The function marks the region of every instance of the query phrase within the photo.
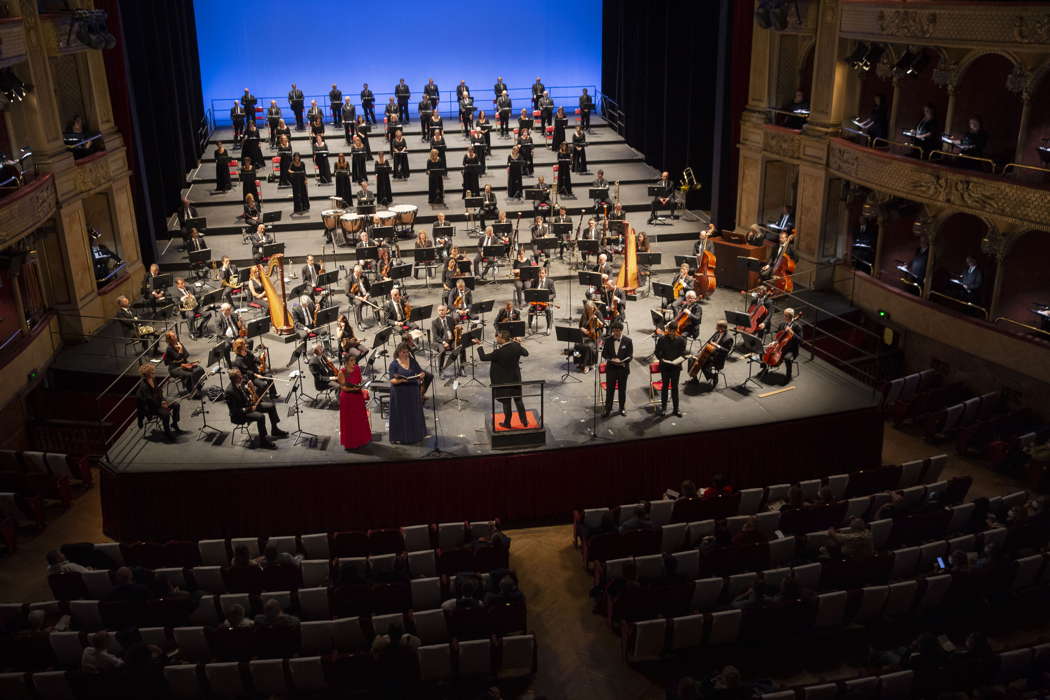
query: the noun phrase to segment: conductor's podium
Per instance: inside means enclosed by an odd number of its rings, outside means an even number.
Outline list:
[[[546,432],[543,416],[544,394],[544,381],[526,381],[514,387],[493,387],[490,416],[486,424],[492,449],[518,449],[544,446],[546,441]],[[501,398],[520,396],[526,407],[525,414],[526,422],[523,423],[512,398],[510,403],[511,413],[510,427],[503,427],[504,416]]]

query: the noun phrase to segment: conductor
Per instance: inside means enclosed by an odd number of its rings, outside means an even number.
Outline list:
[[[488,354],[483,346],[478,348],[478,354],[482,361],[491,361],[490,378],[494,396],[503,406],[503,421],[500,427],[511,428],[511,399],[515,404],[523,428],[528,426],[528,418],[521,395],[519,358],[528,356],[528,351],[517,342],[512,341],[508,332],[503,329],[496,334],[497,349]],[[474,344],[480,345],[481,341],[475,337]]]

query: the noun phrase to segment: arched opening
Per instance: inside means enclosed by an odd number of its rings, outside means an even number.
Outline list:
[[[990,302],[996,267],[995,258],[982,252],[981,242],[988,232],[988,225],[979,217],[964,213],[958,213],[950,216],[942,222],[936,237],[933,273],[930,300],[966,314],[984,318]],[[974,260],[977,276],[969,268],[968,259]],[[961,278],[971,289],[965,289],[959,282]],[[971,276],[966,277],[968,270]]]
[[[799,66],[798,79],[796,86],[805,93],[807,101],[812,99],[813,65],[814,48],[811,44],[805,51]]]
[[[922,108],[928,103],[933,104],[938,121],[942,125],[946,114],[948,101],[947,90],[937,85],[933,80],[933,71],[941,59],[927,50],[926,54],[928,59],[917,76],[901,78],[898,84],[897,130],[912,127],[922,119]],[[899,138],[895,133],[889,136],[895,139]]]
[[[1010,249],[1003,263],[1003,278],[1000,293],[997,315],[1050,331],[1050,319],[1033,311],[1033,304],[1050,305],[1050,277],[1046,273],[1046,249],[1050,234],[1046,231],[1029,231],[1021,236]],[[1011,324],[1002,324],[1001,329],[1011,330]],[[1043,340],[1050,340],[1050,336],[1038,334]]]
[[[792,163],[776,160],[770,160],[765,162],[763,170],[763,179],[761,213],[760,221],[765,222],[775,222],[781,217],[783,208],[788,205],[793,211],[796,201],[798,174],[798,166]]]
[[[924,242],[922,237],[915,232],[914,225],[922,211],[921,204],[895,197],[881,206],[881,218],[882,228],[879,232],[881,246],[878,259],[875,266],[878,278],[887,283],[896,285],[914,294],[920,294],[923,281],[925,277],[925,262],[918,264],[917,260],[925,260],[926,255],[923,251]],[[908,275],[899,270],[900,266],[913,271],[914,275]]]
[[[1014,66],[1013,62],[999,53],[988,53],[977,58],[966,67],[957,86],[952,122],[944,128],[955,135],[963,135],[968,129],[968,121],[972,115],[980,117],[983,128],[989,135],[985,156],[1000,162],[1012,161],[1016,145],[1022,105],[1020,95],[1007,90],[1007,80]]]
[[[1030,98],[1029,113],[1029,124],[1024,139],[1021,162],[1025,164],[1046,167],[1050,167],[1050,163],[1043,161],[1038,150],[1044,139],[1050,139],[1050,67],[1048,67],[1034,87]]]

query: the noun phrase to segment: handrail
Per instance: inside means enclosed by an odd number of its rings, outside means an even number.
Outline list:
[[[989,168],[988,173],[994,175],[996,167],[995,163],[992,159],[980,157],[969,156],[964,154],[951,152],[940,150],[935,150],[930,153],[928,159],[931,162],[955,159],[953,160],[968,161],[976,163],[986,164]]]
[[[993,321],[993,325],[1003,321],[1019,326],[1046,336],[1050,339],[1050,332],[1041,328],[1009,318],[1005,316],[999,316]]]
[[[983,320],[988,321],[988,310],[980,306],[934,290],[930,290],[929,295],[931,296],[935,295],[953,302],[957,304],[979,310],[983,316]]]
[[[626,113],[621,109],[616,101],[604,93],[596,90],[597,97],[595,101],[599,112],[606,121],[608,125],[612,128],[620,135],[626,137]]]
[[[894,147],[904,148],[909,152],[913,151],[917,154],[919,159],[923,159],[923,152],[921,148],[912,144],[892,140],[880,137],[872,140],[870,147],[875,150],[885,150],[891,152]],[[880,149],[879,144],[885,144],[886,149]]]
[[[1029,171],[1043,174],[1050,182],[1050,169],[1031,165],[1011,162],[1003,166],[1001,173],[1002,177],[1008,177],[1012,171],[1019,175],[1025,171]]]
[[[769,123],[773,125],[796,130],[800,130],[802,127],[788,127],[781,123],[777,124],[777,115],[787,118],[780,121],[786,121],[786,119],[800,119],[804,123],[808,122],[809,117],[809,113],[802,113],[768,106],[767,110],[769,114]]]

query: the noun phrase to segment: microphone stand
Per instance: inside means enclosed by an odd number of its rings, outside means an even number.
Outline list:
[[[319,436],[302,429],[301,418],[302,409],[300,405],[301,384],[303,379],[301,371],[293,378],[292,382],[291,395],[294,396],[294,406],[290,407],[289,413],[294,413],[296,418],[297,428],[293,434],[297,436],[292,446],[307,442],[307,438],[311,438],[315,443]]]
[[[446,457],[452,455],[440,449],[440,433],[438,420],[437,407],[436,386],[440,377],[440,367],[438,367],[438,372],[434,373],[435,366],[434,351],[430,329],[424,329],[427,334],[428,341],[427,345],[429,362],[433,376],[431,383],[431,403],[432,417],[434,425],[433,430],[433,438],[434,436],[433,448],[424,457],[437,456]],[[458,376],[456,379],[458,383]]]
[[[599,342],[600,338],[595,338],[596,362],[594,368],[592,414],[592,418],[590,434],[587,441],[600,440],[609,440],[610,438],[598,435],[597,431],[598,417],[598,409],[597,411],[600,384],[599,381],[600,367],[602,360],[601,351],[599,348]]]

